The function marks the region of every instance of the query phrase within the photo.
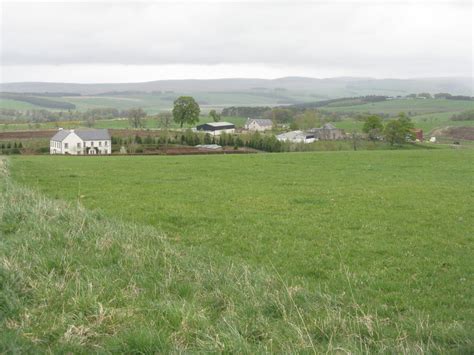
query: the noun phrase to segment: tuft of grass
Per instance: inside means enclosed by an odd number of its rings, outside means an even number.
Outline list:
[[[140,353],[163,352],[314,352],[385,352],[408,353],[443,352],[455,349],[472,350],[472,342],[461,327],[435,333],[446,338],[435,338],[430,320],[421,314],[418,319],[402,318],[402,313],[382,316],[357,303],[354,295],[349,299],[311,287],[303,278],[285,279],[278,273],[237,262],[207,250],[172,244],[154,227],[135,224],[108,217],[97,211],[88,211],[76,202],[55,201],[27,188],[19,187],[8,178],[3,170],[0,184],[0,352],[117,352]],[[361,280],[344,267],[344,273],[351,287]]]

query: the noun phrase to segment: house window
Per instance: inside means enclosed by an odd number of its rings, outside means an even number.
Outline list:
[[[99,147],[103,146],[102,145],[102,142],[100,140],[99,142]]]
[[[94,142],[92,141],[91,143],[91,147],[93,147],[94,146]]]
[[[64,148],[67,149],[68,149],[68,143],[64,143]]]
[[[105,141],[105,146],[108,146],[108,141]]]
[[[79,143],[77,143],[77,148],[81,148],[81,144]]]

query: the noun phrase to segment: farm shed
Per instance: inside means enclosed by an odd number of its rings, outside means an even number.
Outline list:
[[[325,123],[322,127],[318,128],[313,128],[307,131],[314,134],[316,139],[323,140],[332,140],[343,139],[345,138],[345,134],[344,130],[336,128],[335,126],[330,123]]]
[[[302,131],[298,130],[297,131],[293,131],[281,134],[276,136],[276,138],[280,141],[286,141],[294,143],[311,143],[315,141],[316,140],[314,134],[306,133]]]
[[[214,136],[219,135],[223,133],[234,133],[235,131],[235,125],[231,123],[227,122],[208,122],[210,123],[205,123],[197,126],[196,129],[199,131],[203,131],[210,134]]]
[[[424,138],[423,137],[423,130],[421,129],[414,128],[416,129],[412,129],[412,131],[415,137],[415,140],[422,142]]]
[[[89,129],[65,130],[60,128],[56,134],[50,139],[50,154],[88,155],[111,154],[111,137],[107,129]]]

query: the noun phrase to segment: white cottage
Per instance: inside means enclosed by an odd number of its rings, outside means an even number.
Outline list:
[[[263,131],[270,130],[273,128],[273,124],[272,120],[268,119],[254,119],[248,118],[244,128],[250,131]]]
[[[111,154],[111,137],[107,129],[84,129],[70,130],[60,129],[50,140],[50,154],[90,155],[101,155]]]

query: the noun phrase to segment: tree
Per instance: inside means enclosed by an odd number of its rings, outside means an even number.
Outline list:
[[[431,99],[432,97],[433,96],[429,93],[425,92],[421,93],[420,94],[419,92],[418,97],[422,98]]]
[[[412,128],[413,130],[413,125],[410,119],[404,113],[400,113],[398,119],[389,121],[385,126],[384,131],[385,137],[392,147],[395,143],[398,144],[402,144],[408,140],[413,138]]]
[[[168,139],[169,133],[169,128],[171,124],[171,114],[168,112],[163,112],[165,113],[160,113],[158,116],[158,120],[161,131],[165,144],[165,154],[167,153],[168,145],[169,137]]]
[[[127,113],[128,118],[130,123],[133,128],[138,128],[143,127],[144,124],[142,119],[146,117],[146,114],[144,110],[140,108],[131,108]]]
[[[214,109],[209,112],[209,117],[213,119],[214,122],[219,122],[221,118],[221,115],[216,112],[216,109],[215,111]]]
[[[434,98],[439,99],[450,97],[452,96],[451,94],[447,93],[436,93],[438,94],[434,94]]]
[[[185,123],[192,125],[199,122],[200,108],[198,104],[193,97],[187,96],[179,96],[174,102],[174,107],[172,111],[173,117],[175,122],[179,123],[181,128],[182,128]]]
[[[362,130],[363,132],[368,134],[369,139],[374,141],[378,139],[379,139],[380,136],[383,130],[383,125],[381,117],[377,115],[371,115],[366,117]]]
[[[317,127],[321,125],[323,121],[320,116],[318,112],[314,110],[306,110],[305,112],[299,115],[295,118],[295,121],[297,125],[300,129],[309,129]]]

